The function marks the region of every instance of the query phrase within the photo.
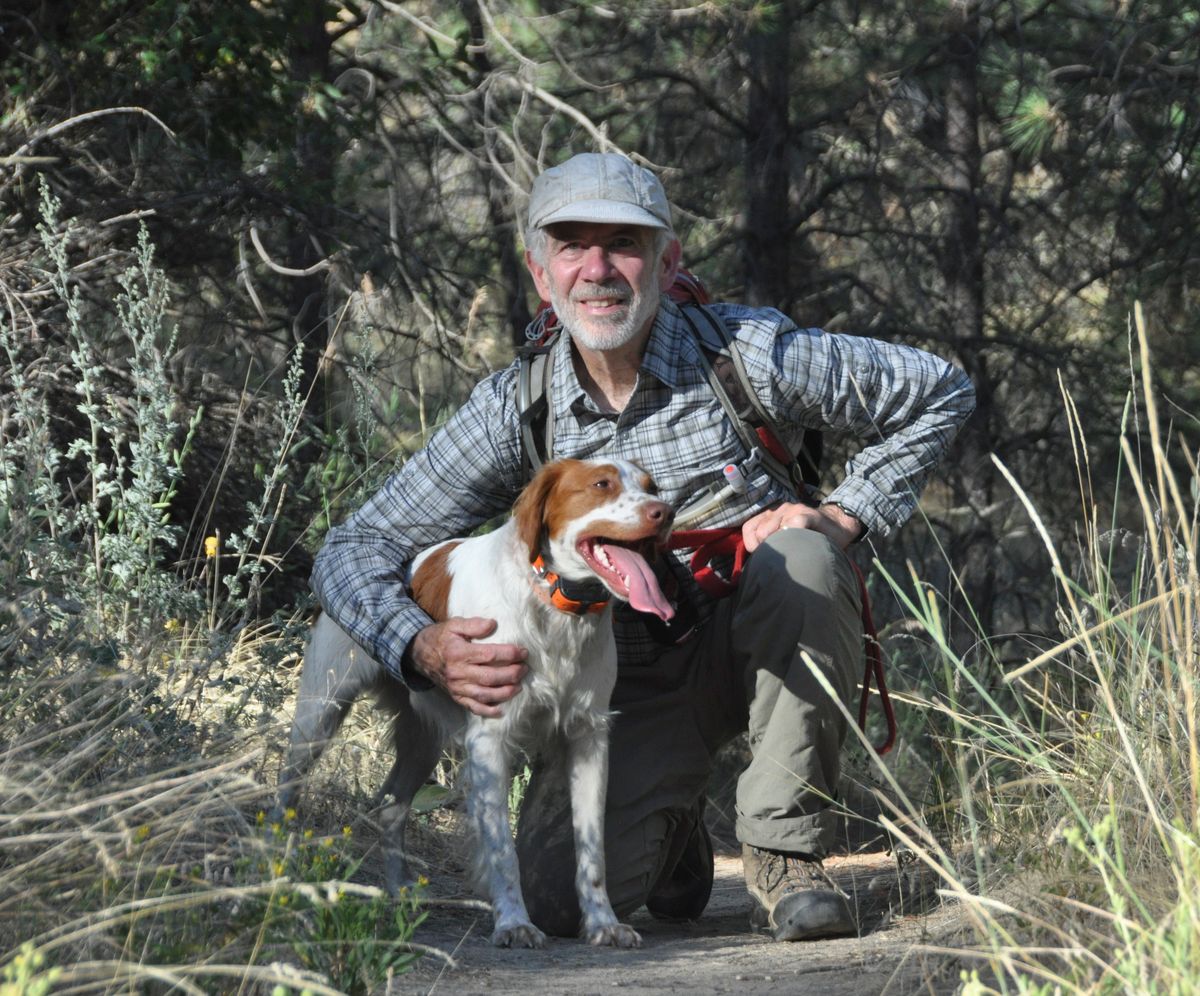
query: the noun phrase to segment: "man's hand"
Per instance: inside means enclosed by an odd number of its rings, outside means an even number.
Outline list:
[[[742,533],[747,552],[753,552],[766,538],[780,529],[793,528],[813,529],[826,535],[843,551],[862,534],[862,522],[836,505],[826,504],[815,508],[801,503],[787,503],[765,511],[749,519],[743,524]]]
[[[520,683],[529,668],[523,663],[528,653],[523,647],[510,644],[475,642],[492,634],[497,626],[495,619],[453,617],[426,627],[418,632],[410,647],[410,658],[417,670],[447,692],[454,701],[474,714],[485,717],[501,716],[498,705],[513,698],[520,691]]]

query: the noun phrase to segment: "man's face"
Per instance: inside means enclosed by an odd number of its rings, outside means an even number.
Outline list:
[[[663,293],[673,279],[678,262],[678,242],[674,241],[660,257],[654,250],[657,230],[643,226],[566,222],[547,227],[545,262],[539,262],[527,254],[528,264],[540,294],[549,301],[576,343],[591,350],[614,350],[626,345],[649,331]]]

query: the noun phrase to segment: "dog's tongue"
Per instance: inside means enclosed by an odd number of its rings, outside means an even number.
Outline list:
[[[613,544],[604,546],[609,560],[626,581],[629,591],[628,599],[631,606],[638,611],[655,614],[665,622],[674,616],[674,610],[661,591],[658,582],[649,565],[641,555],[630,549]]]

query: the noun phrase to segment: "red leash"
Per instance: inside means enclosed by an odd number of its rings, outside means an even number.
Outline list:
[[[689,568],[701,589],[714,598],[724,598],[736,590],[748,555],[739,526],[708,529],[683,530],[673,533],[668,542],[668,549],[690,549],[694,551],[689,561]],[[871,682],[875,680],[887,723],[887,735],[883,744],[874,748],[881,756],[890,751],[895,743],[897,728],[894,711],[885,681],[881,648],[872,615],[865,580],[857,565],[850,561],[859,584],[865,640],[866,668],[862,684],[858,721],[860,729],[865,730]],[[733,556],[733,567],[727,578],[717,574],[710,564],[717,556]]]

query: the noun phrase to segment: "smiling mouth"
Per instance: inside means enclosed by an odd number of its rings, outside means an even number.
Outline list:
[[[647,560],[655,545],[655,538],[647,538],[630,544],[604,537],[586,537],[577,542],[577,550],[593,571],[617,596],[627,600],[635,610],[656,615],[665,622],[674,616],[674,610],[663,593]]]

